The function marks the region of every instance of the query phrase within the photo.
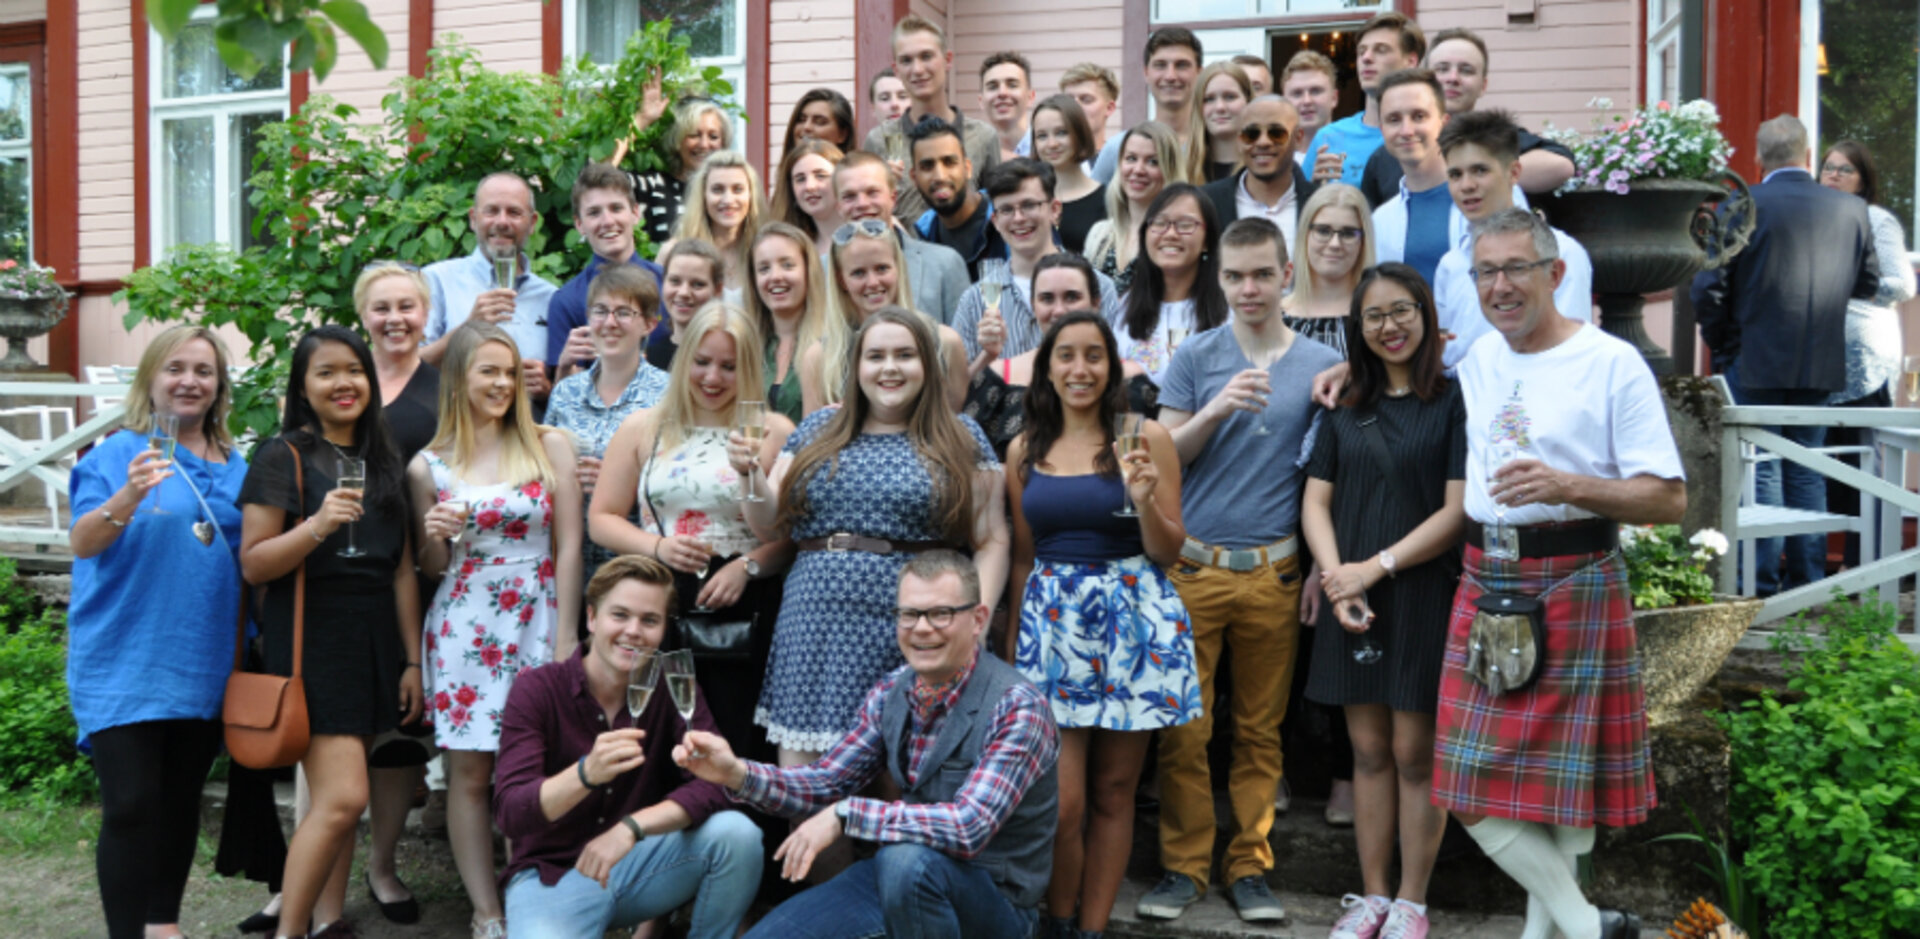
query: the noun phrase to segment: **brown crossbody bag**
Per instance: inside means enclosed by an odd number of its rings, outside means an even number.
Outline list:
[[[234,761],[252,769],[269,769],[293,765],[302,759],[309,746],[309,721],[302,677],[305,575],[304,558],[295,573],[292,640],[293,648],[291,676],[242,672],[246,640],[246,588],[243,584],[237,627],[233,670],[228,679],[222,711],[225,745]],[[292,453],[297,494],[304,510],[304,484],[300,453],[290,443],[286,444]],[[294,521],[295,528],[305,520],[304,513]]]

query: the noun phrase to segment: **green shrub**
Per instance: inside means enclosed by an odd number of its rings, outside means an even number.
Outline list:
[[[96,791],[96,779],[90,766],[74,746],[79,731],[70,711],[65,678],[65,616],[59,610],[43,610],[33,596],[17,583],[14,561],[0,558],[0,625],[4,625],[4,635],[0,635],[0,799],[15,801],[27,796],[38,796],[62,803],[92,798]]]
[[[1815,640],[1799,622],[1776,640],[1776,649],[1805,653],[1788,684],[1802,699],[1786,704],[1771,694],[1725,717],[1732,750],[1732,781],[1729,805],[1736,840],[1745,846],[1742,865],[1747,883],[1768,909],[1765,935],[1778,939],[1884,936],[1920,932],[1920,657],[1893,634],[1897,616],[1891,605],[1845,600],[1838,597],[1820,617],[1824,636]]]

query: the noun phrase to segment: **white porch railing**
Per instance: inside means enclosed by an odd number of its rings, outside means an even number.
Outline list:
[[[1920,515],[1920,495],[1905,488],[1908,464],[1920,455],[1920,409],[1728,406],[1722,412],[1720,524],[1729,541],[1751,557],[1757,539],[1810,534],[1822,537],[1834,531],[1853,531],[1860,535],[1859,566],[1767,598],[1743,645],[1765,645],[1772,632],[1764,626],[1830,601],[1835,588],[1850,596],[1876,590],[1882,602],[1897,603],[1901,579],[1920,571],[1920,548],[1902,547],[1903,518]],[[1783,462],[1800,465],[1861,491],[1859,515],[1845,516],[1767,506],[1742,505],[1748,467],[1743,444],[1776,456]],[[1768,428],[1788,426],[1852,427],[1868,431],[1868,450],[1860,467],[1851,466],[1826,453],[1796,444]],[[1721,565],[1719,588],[1722,593],[1753,595],[1756,585],[1750,576],[1741,584],[1736,556],[1731,552]],[[1920,637],[1908,630],[1902,640],[1920,650]]]
[[[51,399],[70,406],[76,399],[94,404],[90,417],[60,436],[41,440],[26,440],[0,427],[0,493],[25,485],[47,484],[63,495],[68,487],[71,457],[118,428],[125,411],[123,400],[129,389],[125,384],[54,383],[0,381],[0,397],[14,400]],[[23,524],[18,518],[0,517],[0,544],[31,546],[38,550],[67,547],[70,519],[56,510],[46,524]]]

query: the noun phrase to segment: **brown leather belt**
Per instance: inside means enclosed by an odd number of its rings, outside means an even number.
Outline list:
[[[943,541],[893,541],[848,533],[835,533],[828,536],[802,540],[797,543],[798,551],[855,551],[883,555],[917,553],[939,549],[954,550],[953,545]]]
[[[1618,523],[1604,518],[1597,518],[1560,524],[1517,526],[1520,557],[1525,558],[1541,558],[1602,553],[1618,546]],[[1486,528],[1478,521],[1467,519],[1467,541],[1484,551],[1486,543]]]

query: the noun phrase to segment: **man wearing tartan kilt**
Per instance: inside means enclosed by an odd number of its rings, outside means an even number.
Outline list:
[[[1524,939],[1547,939],[1556,927],[1569,939],[1638,937],[1639,921],[1631,913],[1598,909],[1584,898],[1574,874],[1576,858],[1592,849],[1595,825],[1626,826],[1642,822],[1655,801],[1628,583],[1617,549],[1617,525],[1679,522],[1685,507],[1684,474],[1654,377],[1633,346],[1556,311],[1553,295],[1565,272],[1551,228],[1524,210],[1509,209],[1481,221],[1473,232],[1471,272],[1484,314],[1498,333],[1477,340],[1459,367],[1468,423],[1465,572],[1453,607],[1438,709],[1433,799],[1461,820],[1488,856],[1530,893]],[[1539,598],[1546,630],[1537,679],[1517,690],[1486,670],[1468,638],[1478,599],[1487,592]]]

